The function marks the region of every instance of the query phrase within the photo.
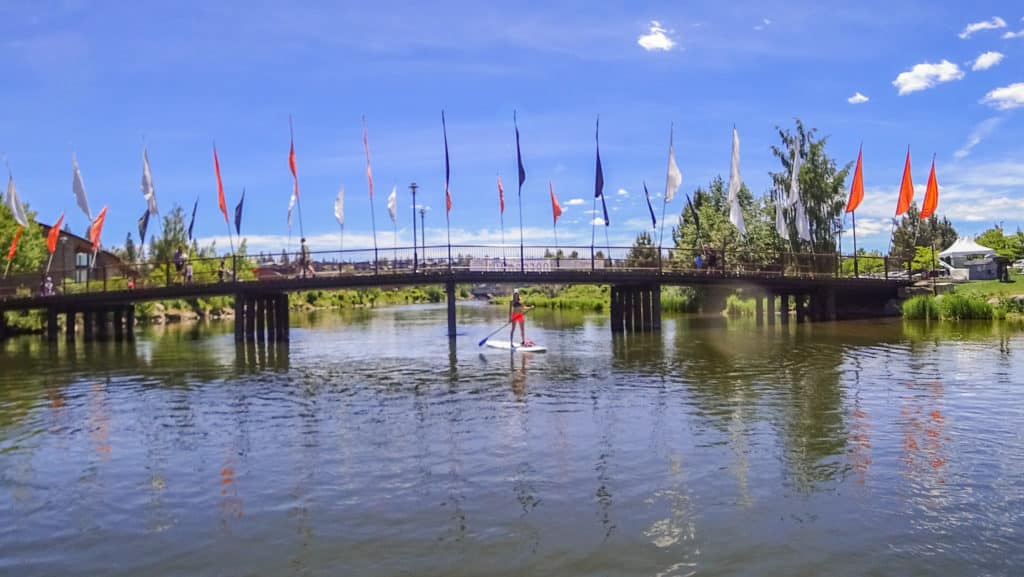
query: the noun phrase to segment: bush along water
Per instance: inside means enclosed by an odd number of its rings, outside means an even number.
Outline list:
[[[920,320],[988,320],[1006,318],[1006,307],[995,307],[987,302],[981,296],[967,295],[959,295],[954,293],[941,296],[937,298],[932,296],[917,296],[905,301],[902,308],[904,318]]]

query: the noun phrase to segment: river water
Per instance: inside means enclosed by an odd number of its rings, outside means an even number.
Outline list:
[[[453,348],[445,337],[445,308],[428,306],[295,316],[289,345],[235,347],[230,324],[146,329],[134,344],[82,343],[51,348],[35,337],[0,343],[0,575],[439,575],[759,575],[1021,575],[1024,562],[1024,332],[1009,324],[920,325],[894,320],[766,327],[714,318],[666,317],[661,334],[612,338],[606,317],[534,310],[528,320],[528,336],[550,347],[548,354],[516,355],[476,345],[504,320],[500,309],[469,304],[459,308],[460,336]]]

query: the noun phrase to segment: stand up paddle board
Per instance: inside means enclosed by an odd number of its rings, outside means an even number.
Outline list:
[[[508,340],[499,340],[487,339],[486,345],[493,348],[523,352],[539,353],[548,351],[546,347],[539,345],[535,343],[527,345],[522,345],[517,342],[512,342]]]

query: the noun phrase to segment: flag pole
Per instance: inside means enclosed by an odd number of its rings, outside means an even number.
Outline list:
[[[667,203],[667,198],[668,190],[667,187],[663,195],[663,207],[661,215],[661,225],[659,235],[658,251],[659,259],[659,269],[662,256],[662,249],[664,226]],[[674,135],[674,123],[670,123],[670,154],[671,154],[673,145]]]
[[[852,227],[853,235],[853,241],[854,263],[854,274],[855,278],[859,278],[857,244],[856,229],[855,210],[851,212]]]
[[[368,137],[365,113],[362,117],[364,150],[366,155],[368,185],[371,213],[371,220],[374,249],[374,272],[378,273],[378,251],[375,222],[375,213],[373,201],[373,189],[370,154],[368,142]]]
[[[516,111],[513,114],[515,131],[518,177],[518,187],[517,192],[519,215],[520,241],[520,256],[521,272],[525,272],[524,242],[523,219],[522,202],[521,195],[522,187],[525,181],[525,170],[523,166],[520,145]]]
[[[503,187],[501,185],[500,178],[500,174],[497,174],[497,178],[499,186],[500,214],[499,218],[500,220],[501,242],[502,248],[502,255],[503,271],[507,265],[505,243],[505,239],[503,221],[504,199]]]

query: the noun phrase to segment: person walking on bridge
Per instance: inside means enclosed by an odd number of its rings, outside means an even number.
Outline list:
[[[301,240],[300,255],[300,265],[302,273],[302,277],[306,278],[308,274],[311,279],[316,276],[315,270],[312,263],[310,250],[306,242],[304,236]]]
[[[510,342],[514,342],[515,329],[518,324],[520,330],[521,346],[532,346],[535,344],[526,338],[525,333],[525,322],[524,313],[534,307],[530,306],[526,306],[523,302],[518,288],[513,290],[512,297],[510,301],[510,319],[512,323],[512,327],[510,337]]]

